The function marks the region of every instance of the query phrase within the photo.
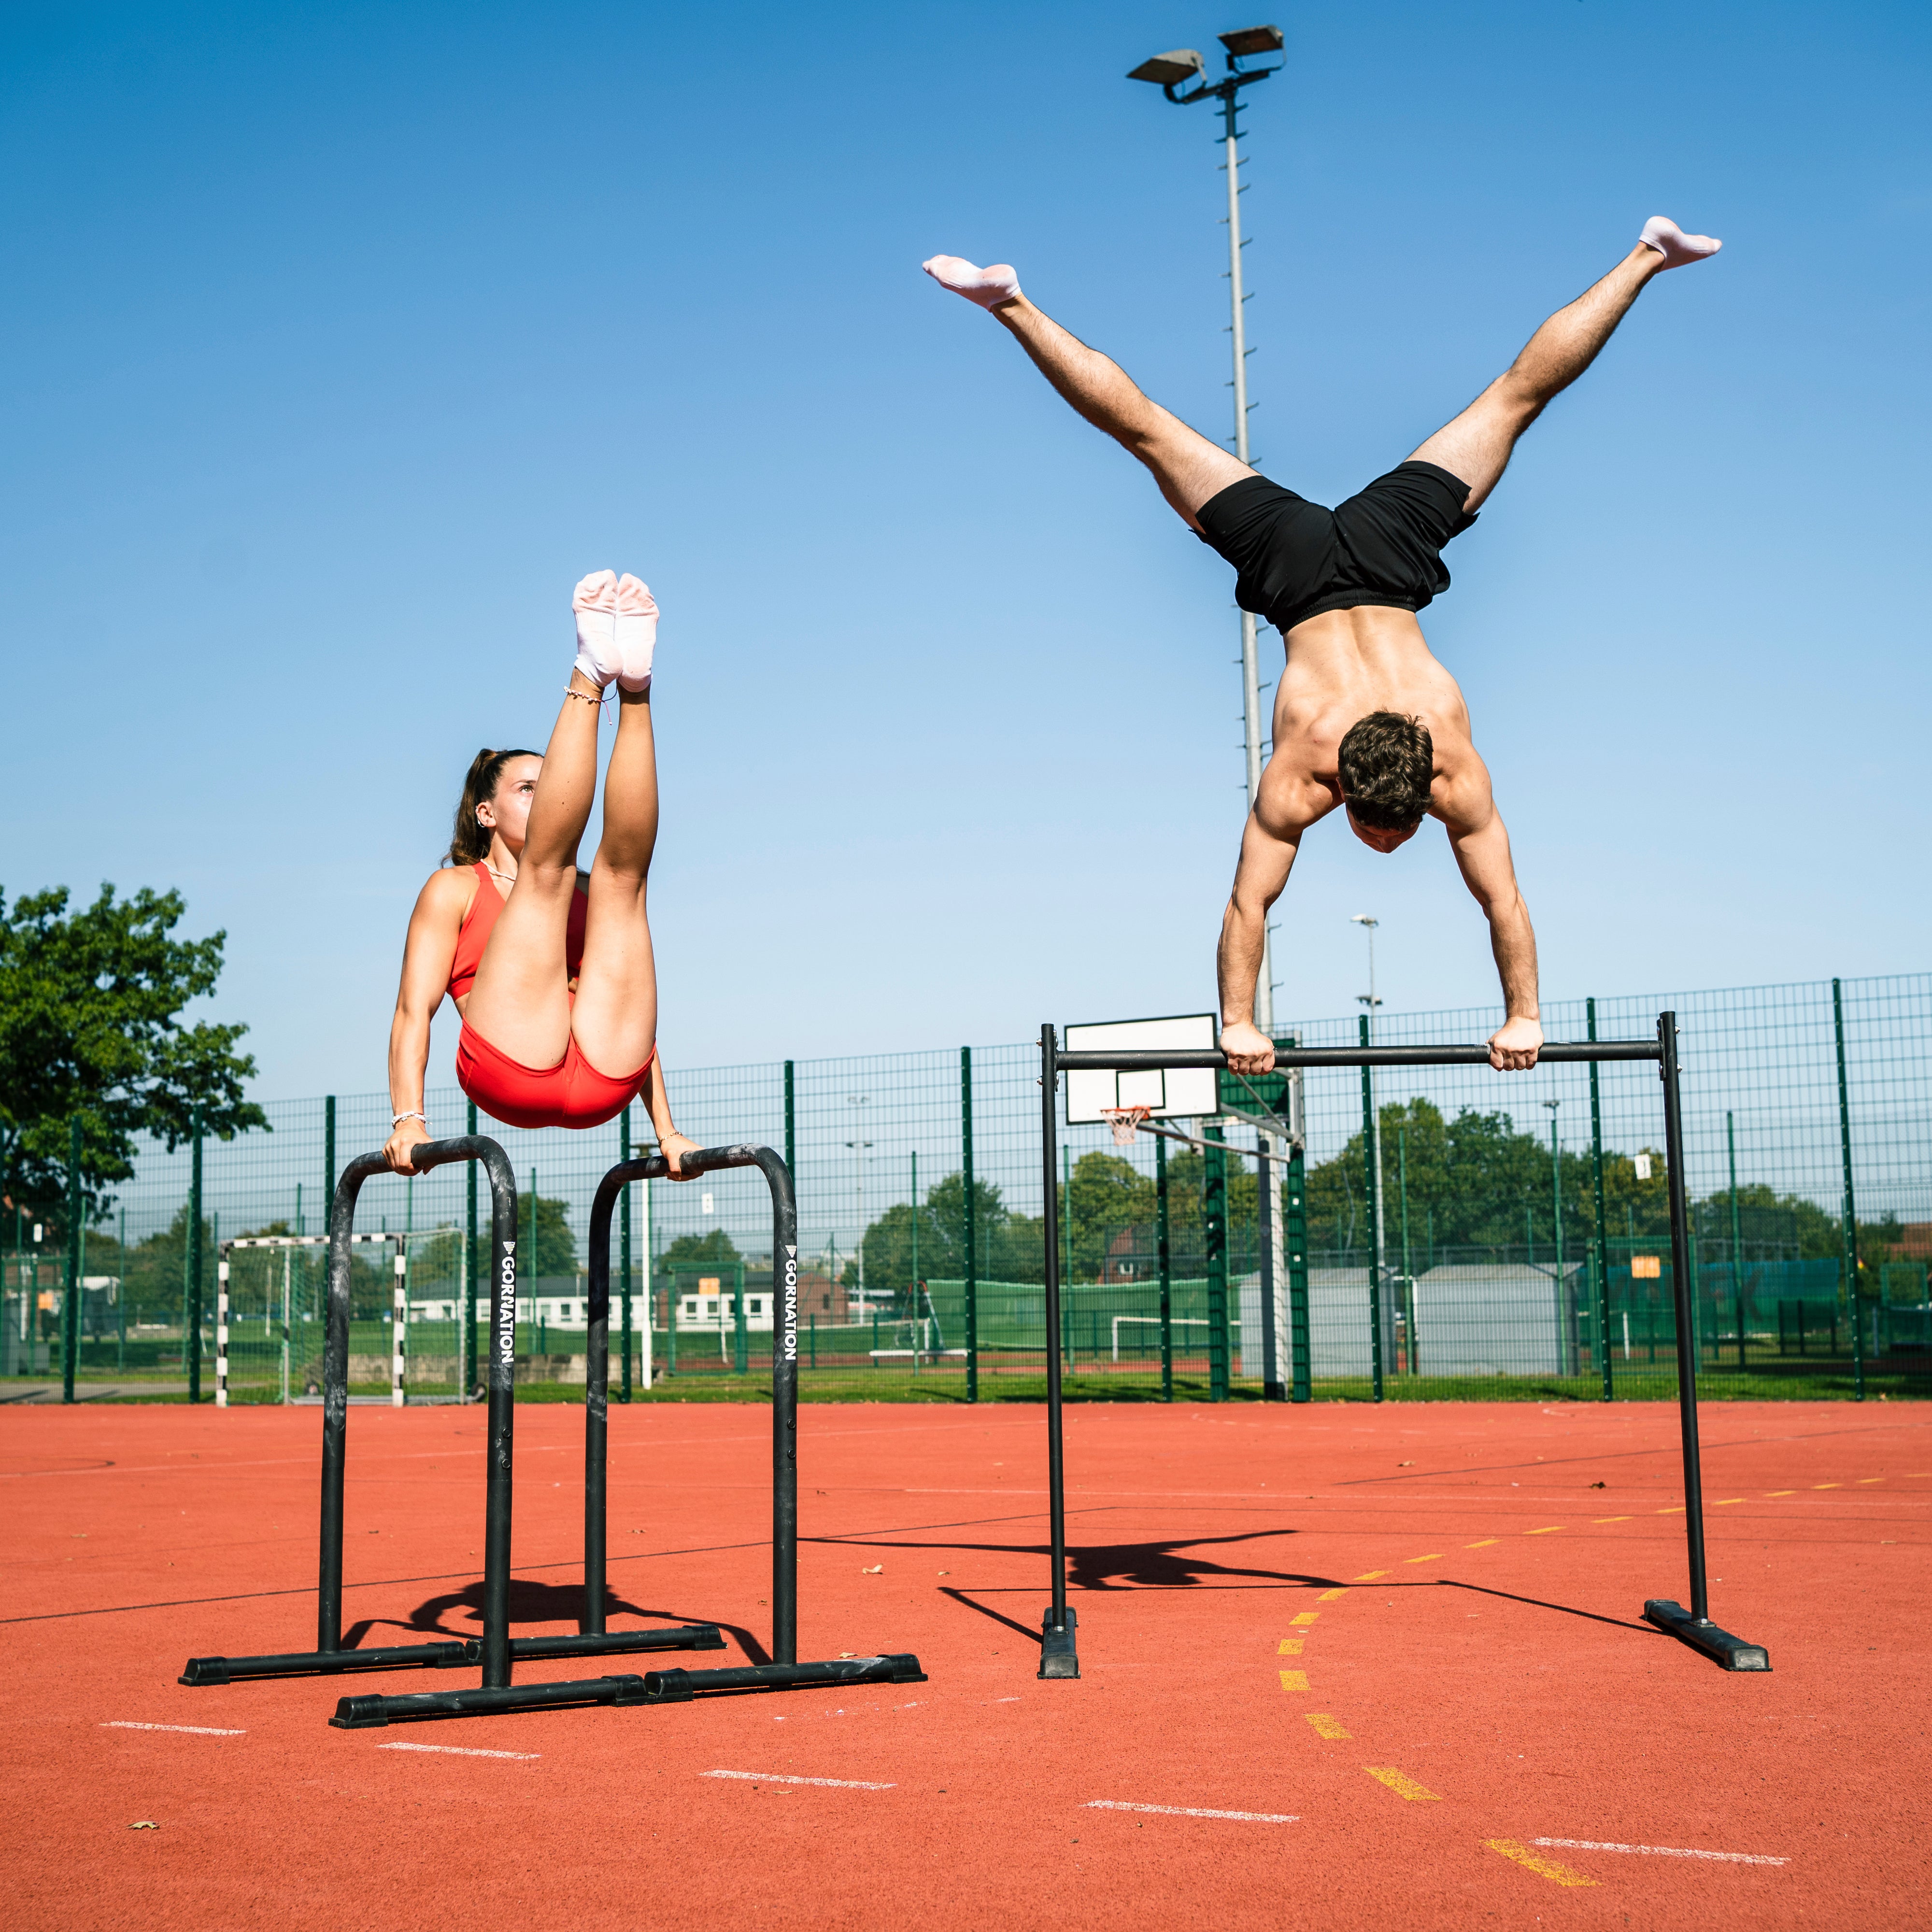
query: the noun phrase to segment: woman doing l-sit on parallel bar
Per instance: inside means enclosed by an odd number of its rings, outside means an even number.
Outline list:
[[[922,265],[934,280],[994,315],[1072,407],[1145,464],[1176,513],[1238,570],[1237,603],[1280,627],[1287,647],[1272,723],[1274,750],[1247,821],[1218,952],[1222,1048],[1234,1072],[1265,1072],[1274,1066],[1274,1046],[1252,1022],[1268,911],[1285,886],[1304,832],[1340,806],[1364,843],[1387,854],[1409,839],[1426,814],[1443,822],[1464,880],[1488,918],[1508,1016],[1489,1044],[1498,1070],[1528,1070],[1542,1044],[1534,936],[1460,689],[1427,647],[1415,615],[1449,585],[1439,552],[1471,524],[1505,468],[1516,442],[1550,400],[1586,370],[1648,281],[1660,271],[1708,257],[1721,245],[1655,217],[1625,259],[1574,302],[1546,320],[1507,370],[1400,466],[1331,511],[1276,485],[1149,400],[1118,365],[1060,327],[1021,293],[1015,271],[938,255]]]
[[[490,1116],[512,1126],[589,1127],[610,1120],[642,1093],[673,1179],[691,1142],[674,1130],[656,1046],[657,991],[646,886],[659,818],[650,688],[658,609],[646,585],[607,570],[584,578],[574,594],[578,653],[546,752],[484,751],[473,761],[459,807],[448,864],[424,884],[410,920],[388,1053],[393,1128],[382,1153],[394,1172],[411,1173],[410,1149],[432,1137],[422,1108],[431,1018],[446,992],[463,1019],[456,1066],[462,1088]],[[578,871],[578,851],[596,789],[600,705],[613,684],[619,688],[618,727],[604,780],[604,832],[586,878]]]

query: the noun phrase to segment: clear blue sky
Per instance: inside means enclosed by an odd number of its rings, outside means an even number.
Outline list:
[[[1140,57],[1250,22],[1186,0],[1101,7],[177,4],[14,6],[5,16],[4,626],[9,772],[0,884],[181,887],[193,932],[229,932],[220,1014],[250,1023],[265,1096],[378,1088],[404,924],[478,746],[542,740],[568,661],[568,587],[604,564],[646,575],[663,604],[657,706],[666,809],[653,888],[667,1059],[687,1064],[1024,1037],[1041,1022],[1204,1009],[1243,806],[1231,574],[1174,520],[1135,465],[1065,410],[996,327],[917,272],[935,250],[1016,262],[1030,294],[1210,435],[1228,428],[1221,192],[1210,117],[1121,77]],[[1926,566],[1930,20],[1923,8],[1549,0],[1313,8],[1282,0],[1288,70],[1252,91],[1248,267],[1256,454],[1276,479],[1332,502],[1402,457],[1664,211],[1726,240],[1718,261],[1656,283],[1598,367],[1532,433],[1425,621],[1465,691],[1514,839],[1552,996],[1923,968],[1928,958]],[[1451,1007],[1495,997],[1485,929],[1434,829],[1386,860],[1327,824],[1310,838],[1280,915],[1281,1016],[1345,1012],[1364,980],[1356,910],[1379,914],[1382,988],[1391,1007]],[[445,1015],[431,1078],[447,1079],[455,1027]]]

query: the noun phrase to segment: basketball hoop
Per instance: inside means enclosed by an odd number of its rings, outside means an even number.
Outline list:
[[[1124,1146],[1130,1144],[1136,1140],[1137,1127],[1150,1118],[1151,1108],[1146,1106],[1135,1106],[1122,1108],[1101,1108],[1100,1115],[1111,1127],[1114,1144]]]

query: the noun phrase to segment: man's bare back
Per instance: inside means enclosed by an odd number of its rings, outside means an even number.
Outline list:
[[[1462,877],[1488,919],[1508,1017],[1490,1041],[1491,1065],[1509,1071],[1532,1067],[1542,1045],[1534,936],[1460,688],[1430,651],[1414,614],[1449,584],[1439,550],[1471,523],[1504,469],[1516,440],[1551,400],[1586,369],[1653,274],[1715,254],[1720,244],[1656,217],[1646,224],[1637,247],[1606,276],[1544,323],[1505,373],[1402,464],[1331,512],[1270,482],[1148,399],[1114,363],[1071,335],[1026,299],[1010,267],[980,269],[956,256],[933,257],[926,272],[1002,322],[1068,404],[1146,465],[1176,514],[1238,569],[1237,602],[1278,625],[1286,638],[1286,662],[1276,696],[1273,752],[1246,824],[1218,954],[1222,1046],[1234,1071],[1265,1072],[1274,1066],[1274,1044],[1253,1024],[1253,1007],[1268,911],[1285,886],[1304,832],[1340,806],[1363,842],[1385,854],[1407,842],[1426,815],[1442,822]]]

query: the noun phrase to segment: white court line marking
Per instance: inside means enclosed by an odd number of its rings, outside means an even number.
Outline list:
[[[1530,1842],[1539,1846],[1585,1850],[1594,1851],[1675,1856],[1715,1861],[1782,1866],[1790,1861],[1784,1857],[1690,1849],[1662,1847],[1552,1838],[1537,1838]]]
[[[230,1736],[247,1735],[245,1730],[226,1729],[127,1720],[104,1720],[98,1727],[132,1729],[142,1730],[171,1732],[208,1736]]]
[[[385,1750],[460,1755],[500,1760],[534,1760],[542,1754],[475,1748],[466,1748],[404,1742],[384,1743],[376,1748]]]
[[[893,1784],[788,1774],[754,1773],[751,1772],[715,1769],[699,1774],[709,1778],[826,1787],[884,1790],[896,1788]]]
[[[1298,1814],[1268,1814],[1237,1810],[1182,1807],[1104,1800],[1088,1801],[1084,1808],[1102,1808],[1131,1812],[1245,1822],[1299,1822]]]

